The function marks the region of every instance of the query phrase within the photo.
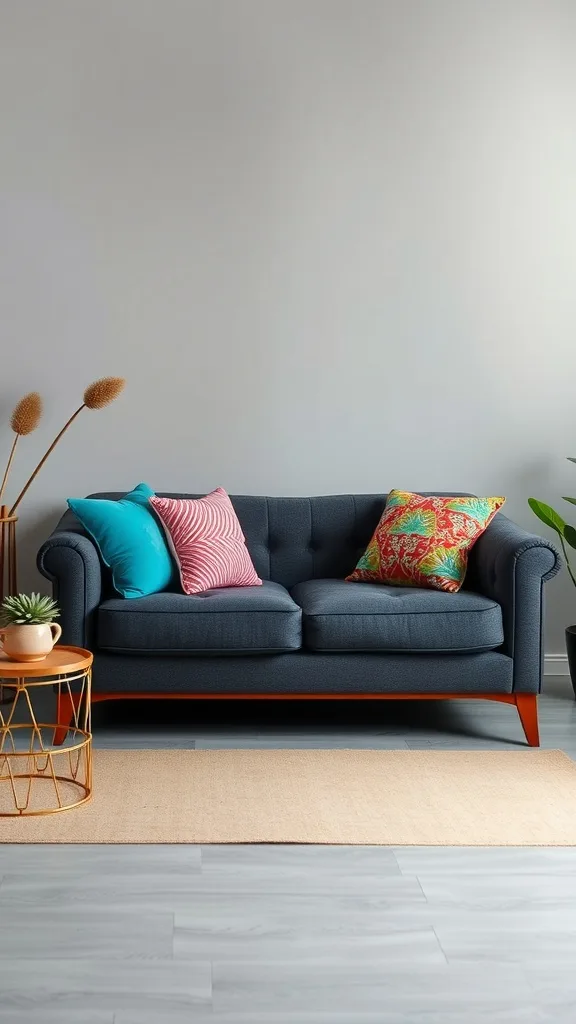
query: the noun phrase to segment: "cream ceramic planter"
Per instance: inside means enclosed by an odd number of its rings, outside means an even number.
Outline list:
[[[0,629],[0,640],[4,652],[9,659],[20,662],[36,662],[44,660],[51,651],[60,638],[62,630],[59,624],[55,623],[46,623],[48,624],[12,625]]]

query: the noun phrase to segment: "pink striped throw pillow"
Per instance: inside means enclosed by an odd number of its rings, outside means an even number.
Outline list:
[[[182,588],[186,594],[195,594],[214,588],[223,587],[261,585],[261,580],[254,569],[240,524],[229,497],[225,490],[218,488],[205,497],[198,499],[173,499],[156,496],[150,497],[149,501],[160,518],[179,566]]]

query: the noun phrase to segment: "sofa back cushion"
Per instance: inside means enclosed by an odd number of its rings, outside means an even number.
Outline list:
[[[279,583],[288,588],[308,579],[343,578],[352,572],[370,540],[386,504],[387,494],[355,494],[302,497],[274,497],[243,495],[229,495],[238,516],[254,566],[259,577]],[[202,494],[156,492],[159,496],[173,498],[200,498]],[[120,499],[122,492],[108,492],[89,495],[97,498]],[[461,492],[450,492],[455,496]]]

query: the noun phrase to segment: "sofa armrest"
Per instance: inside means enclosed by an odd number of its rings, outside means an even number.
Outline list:
[[[504,631],[503,651],[514,659],[513,689],[517,692],[537,693],[541,690],[543,655],[543,584],[557,574],[563,564],[559,553],[551,542],[522,529],[499,512],[488,528],[475,544],[471,556],[471,567],[481,592],[499,602],[502,608]]]
[[[102,564],[96,546],[83,530],[73,512],[66,512],[51,535],[40,548],[37,558],[37,566],[42,575],[52,582],[54,596],[61,610],[62,643],[93,649],[95,613],[102,599]]]

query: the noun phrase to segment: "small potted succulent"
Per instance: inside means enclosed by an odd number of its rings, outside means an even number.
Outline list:
[[[43,661],[58,641],[62,633],[60,625],[53,621],[60,613],[56,603],[49,597],[34,593],[30,595],[20,594],[6,597],[0,607],[0,616],[2,627],[0,631],[0,640],[5,655],[12,660],[22,662],[34,662]]]
[[[566,567],[573,584],[576,586],[576,577],[569,560],[567,546],[576,550],[576,528],[566,523],[560,515],[550,506],[534,498],[529,498],[528,502],[532,510],[541,521],[557,533],[566,563]],[[573,687],[576,697],[576,624],[566,627],[566,644],[570,673]],[[576,506],[576,498],[570,497],[565,497],[562,499],[571,504]],[[576,457],[569,457],[568,461],[576,463]]]

